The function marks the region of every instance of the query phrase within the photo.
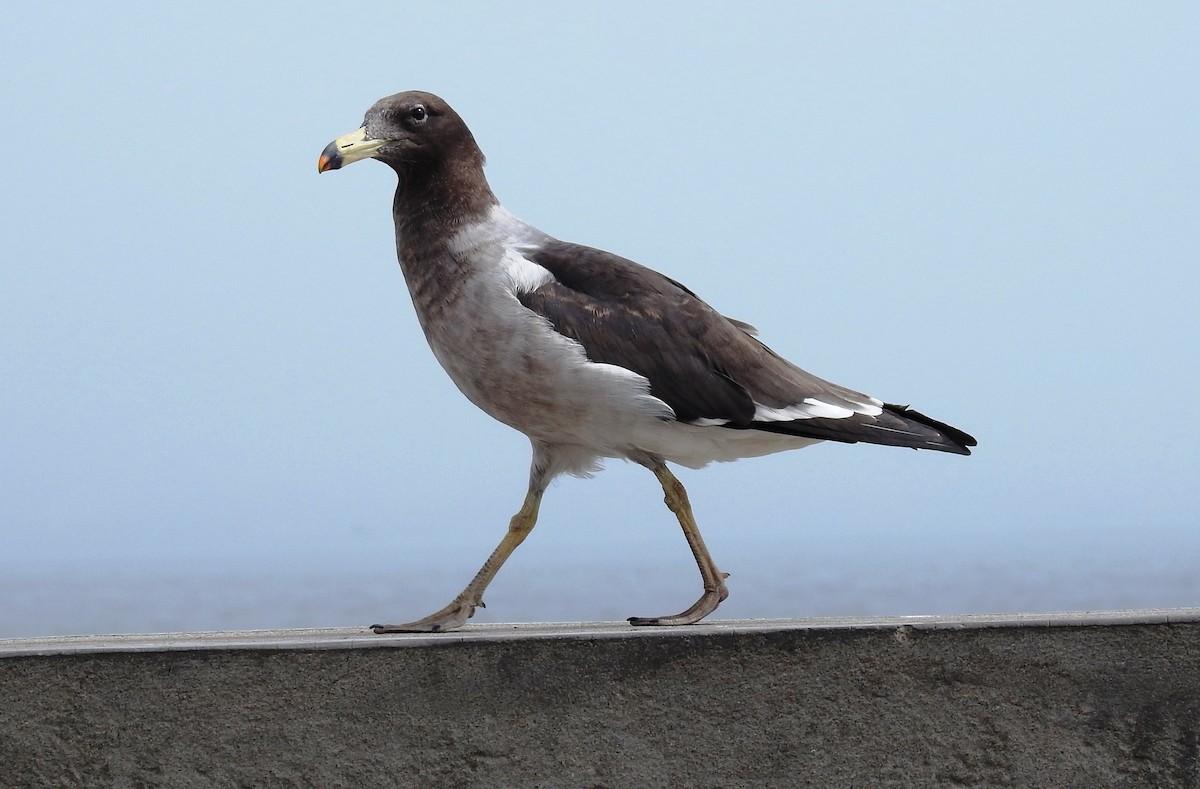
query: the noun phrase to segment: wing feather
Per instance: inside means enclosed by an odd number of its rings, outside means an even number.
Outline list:
[[[558,332],[579,342],[590,360],[620,366],[648,378],[651,394],[669,404],[679,421],[715,427],[758,430],[853,443],[858,441],[933,449],[967,454],[976,441],[963,432],[901,406],[895,406],[813,376],[779,356],[750,333],[748,325],[725,318],[683,285],[646,267],[604,251],[554,240],[521,250],[532,263],[550,272],[554,278],[516,295],[524,306],[545,317]]]

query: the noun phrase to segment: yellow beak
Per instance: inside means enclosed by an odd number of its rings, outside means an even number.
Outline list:
[[[388,140],[374,139],[368,139],[366,129],[362,127],[333,141],[324,149],[319,158],[318,165],[318,173],[330,170],[335,170],[359,160],[373,157],[376,152],[386,144]]]

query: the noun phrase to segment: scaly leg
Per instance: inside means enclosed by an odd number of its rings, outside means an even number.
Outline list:
[[[540,503],[545,487],[544,483],[539,487],[532,484],[521,508],[512,518],[505,536],[466,588],[444,608],[433,614],[410,623],[393,625],[374,625],[370,628],[377,634],[408,632],[437,632],[455,629],[462,626],[473,614],[477,607],[485,607],[481,596],[500,568],[533,528],[536,522]]]
[[[677,518],[697,563],[703,582],[704,593],[696,603],[678,615],[655,617],[630,617],[629,623],[636,626],[682,625],[695,623],[714,611],[729,594],[723,580],[729,575],[718,570],[705,545],[694,518],[685,488],[662,461],[647,465],[654,473],[662,486],[665,496],[665,502]]]

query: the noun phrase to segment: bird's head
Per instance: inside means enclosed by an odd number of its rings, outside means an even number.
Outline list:
[[[473,168],[482,168],[483,156],[467,126],[456,112],[441,97],[421,91],[407,91],[378,100],[366,113],[360,128],[331,142],[319,156],[318,171],[336,170],[361,159],[372,158],[382,161],[402,173],[451,162]]]

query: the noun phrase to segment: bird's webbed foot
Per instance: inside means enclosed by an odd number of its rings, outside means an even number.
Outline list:
[[[627,620],[632,626],[670,626],[694,624],[713,612],[728,596],[728,590],[724,583],[724,578],[728,577],[728,573],[720,573],[721,580],[716,589],[706,589],[700,599],[685,611],[675,615],[656,617],[631,617]]]
[[[468,619],[472,617],[477,606],[483,606],[482,601],[473,604],[464,598],[459,597],[442,609],[435,613],[415,621],[403,624],[377,624],[370,626],[375,634],[419,632],[440,632],[457,629],[465,624]]]

